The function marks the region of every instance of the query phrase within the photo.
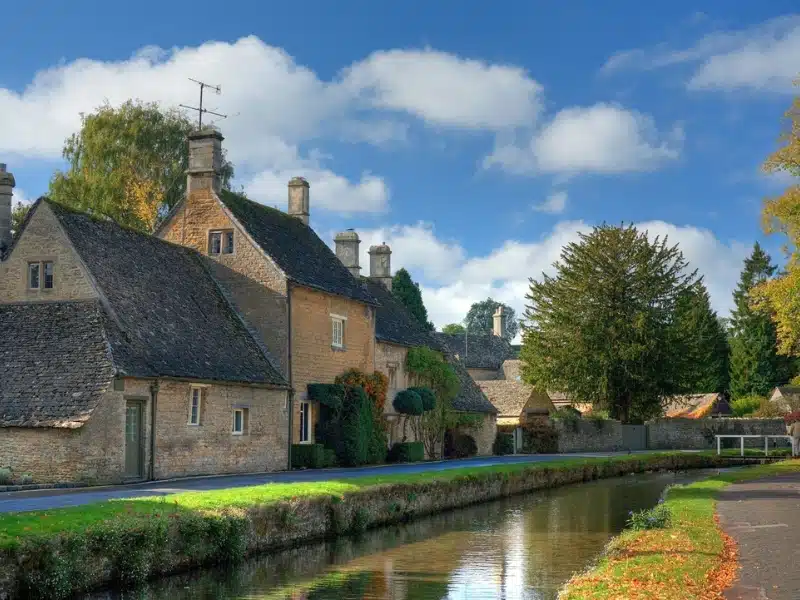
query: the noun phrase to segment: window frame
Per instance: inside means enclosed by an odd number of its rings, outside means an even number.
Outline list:
[[[330,314],[331,322],[331,347],[338,350],[342,350],[346,349],[346,336],[345,332],[347,317],[332,313]],[[338,322],[340,329],[339,343],[336,340],[336,325]]]
[[[42,285],[41,289],[46,290],[50,290],[54,289],[55,280],[54,276],[55,266],[55,262],[46,260],[41,262],[40,273],[40,281]],[[48,287],[48,276],[47,272],[48,264],[50,267],[50,284]]]
[[[232,415],[232,435],[242,436],[247,434],[248,420],[248,409],[245,407],[234,407]],[[241,429],[237,430],[236,427],[236,415],[241,413]]]
[[[190,390],[189,407],[188,425],[194,427],[199,427],[202,423],[201,413],[203,404],[204,388],[199,386],[191,386]],[[193,421],[193,417],[195,394],[197,397],[196,421]]]
[[[299,423],[300,427],[299,432],[299,444],[312,444],[311,435],[312,407],[309,400],[301,400],[299,407]]]
[[[217,256],[221,255],[222,245],[222,230],[213,230],[209,231],[208,238],[208,256]],[[217,239],[219,243],[218,251],[214,252],[214,240]]]
[[[42,288],[41,265],[41,261],[28,261],[27,276],[27,289],[33,291],[40,291]],[[34,267],[36,274],[36,286],[32,285],[33,283],[33,276],[32,276]]]
[[[222,237],[221,254],[231,254],[231,255],[235,253],[235,235],[233,229],[229,229],[227,230],[222,230]],[[230,245],[228,251],[228,240],[230,240]]]
[[[224,255],[234,255],[236,246],[234,229],[213,229],[208,231],[208,256],[218,257]],[[214,252],[214,240],[219,239],[219,244],[218,251]],[[230,251],[228,251],[227,242],[230,235]]]

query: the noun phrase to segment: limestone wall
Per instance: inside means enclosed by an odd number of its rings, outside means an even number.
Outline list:
[[[727,434],[780,435],[786,435],[783,419],[742,419],[720,418],[718,419],[667,419],[655,421],[648,424],[648,444],[650,449],[707,449],[715,447],[714,436]],[[746,447],[763,447],[763,440],[745,440]],[[739,443],[734,439],[731,443]]]
[[[617,421],[602,421],[588,420],[562,421],[558,420],[552,423],[558,434],[558,453],[585,452],[606,452],[623,450],[622,425]]]

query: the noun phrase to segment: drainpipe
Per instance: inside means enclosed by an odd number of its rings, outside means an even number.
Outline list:
[[[151,416],[150,439],[150,444],[149,479],[154,480],[155,476],[156,424],[157,403],[159,387],[159,383],[157,379],[152,382],[150,387],[151,395]]]
[[[293,380],[292,353],[292,322],[291,299],[291,283],[287,281],[287,364],[289,388],[288,397],[288,434],[287,463],[287,470],[291,470],[292,458],[293,412],[294,390]]]

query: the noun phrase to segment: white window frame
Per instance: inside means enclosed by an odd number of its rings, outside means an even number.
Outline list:
[[[208,235],[208,255],[213,256],[230,255],[235,254],[235,234],[233,229],[215,229],[213,230],[209,230]],[[226,239],[229,233],[232,235],[232,243],[230,252],[226,252]],[[219,251],[214,253],[214,247],[213,240],[215,236],[219,236]]]
[[[203,402],[204,390],[203,386],[191,386],[190,391],[188,425],[191,426],[201,426],[201,414]],[[193,421],[192,414],[194,407],[195,393],[197,397],[197,402],[196,421]]]
[[[222,239],[223,235],[221,230],[213,230],[208,232],[208,254],[211,256],[217,256],[221,255],[222,251]],[[217,252],[214,251],[214,240],[217,235],[219,238],[219,251]]]
[[[42,290],[42,267],[40,261],[32,261],[28,263],[26,277],[27,275],[27,289],[32,290]],[[36,270],[36,286],[31,285],[33,284],[32,270],[35,266]]]
[[[247,425],[246,423],[247,409],[243,407],[236,407],[233,409],[232,420],[232,435],[245,435]],[[237,431],[236,426],[236,417],[237,413],[241,413],[241,429]]]
[[[299,435],[299,444],[311,444],[311,432],[312,410],[311,403],[305,399],[300,402],[300,417],[299,422],[300,426]]]
[[[330,315],[331,319],[331,346],[338,349],[345,349],[345,330],[347,317],[331,313]],[[336,325],[339,324],[340,332],[339,341],[336,340]]]
[[[233,229],[222,230],[222,235],[221,254],[235,254],[235,234]],[[227,240],[229,235],[230,237],[230,251],[226,251],[227,245]]]

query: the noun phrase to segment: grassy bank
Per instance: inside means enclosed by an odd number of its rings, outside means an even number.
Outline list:
[[[800,471],[800,461],[793,460],[751,467],[733,472],[723,473],[693,484],[671,488],[666,497],[665,505],[669,508],[672,518],[670,526],[664,529],[625,532],[609,545],[606,555],[594,569],[573,579],[559,596],[560,600],[660,599],[665,600],[713,599],[720,598],[722,590],[730,584],[735,573],[735,548],[732,541],[721,531],[715,517],[716,497],[721,490],[732,483],[769,476]]]
[[[391,475],[312,483],[274,484],[158,497],[118,500],[58,510],[0,515],[0,598],[62,598],[89,588],[112,583],[131,585],[149,578],[204,564],[234,562],[251,553],[270,550],[322,538],[346,534],[419,516],[530,491],[572,483],[653,470],[674,470],[731,464],[732,458],[719,459],[713,454],[655,453],[603,459],[566,459],[552,462],[468,468],[408,475]]]

